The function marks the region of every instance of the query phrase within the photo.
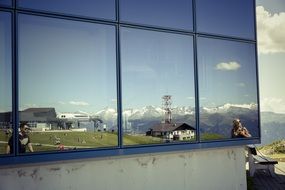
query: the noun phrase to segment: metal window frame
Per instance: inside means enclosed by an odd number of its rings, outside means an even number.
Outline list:
[[[198,149],[207,149],[224,147],[241,146],[248,144],[257,144],[261,142],[261,134],[260,127],[258,130],[259,137],[255,137],[243,139],[225,139],[206,141],[200,141],[199,114],[199,97],[197,51],[197,38],[203,36],[208,38],[212,38],[250,43],[255,45],[256,70],[258,71],[258,61],[256,33],[256,18],[254,18],[255,26],[255,39],[251,40],[235,37],[224,36],[213,34],[203,34],[197,32],[196,9],[196,0],[192,0],[193,26],[193,31],[185,31],[162,27],[157,27],[120,22],[119,5],[119,0],[116,0],[116,20],[114,21],[100,19],[96,19],[70,15],[44,12],[24,9],[17,7],[17,1],[13,0],[13,7],[0,6],[0,11],[9,12],[13,15],[11,16],[12,30],[12,88],[12,104],[13,108],[12,112],[14,131],[18,130],[19,115],[18,112],[19,105],[18,98],[19,98],[18,89],[18,14],[24,14],[71,20],[111,25],[115,26],[116,30],[116,69],[117,105],[118,115],[117,119],[118,125],[118,146],[114,147],[90,149],[62,152],[37,152],[28,154],[20,155],[16,153],[18,137],[14,132],[14,154],[10,155],[0,155],[0,168],[6,165],[29,164],[33,163],[50,162],[68,160],[76,160],[114,156],[124,156],[138,154],[152,154],[164,152],[179,151],[186,151]],[[142,29],[156,31],[189,35],[193,36],[194,73],[195,97],[196,141],[192,142],[171,143],[146,145],[124,146],[123,143],[122,116],[122,90],[121,81],[120,28],[121,26],[126,27],[140,28]],[[259,126],[260,126],[260,103],[258,73],[256,72],[257,85],[258,121]],[[254,15],[255,13],[255,0],[252,0],[254,4]]]

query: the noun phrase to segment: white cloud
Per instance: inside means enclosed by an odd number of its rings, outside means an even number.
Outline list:
[[[265,10],[263,6],[259,6],[256,8],[257,26],[258,48],[259,53],[263,54],[278,53],[285,53],[285,40],[284,36],[285,26],[285,12],[283,12],[276,14],[272,14]]]
[[[234,61],[232,61],[227,63],[221,62],[223,63],[218,63],[215,68],[217,70],[233,71],[239,69],[241,67],[240,64]]]
[[[81,101],[70,101],[69,104],[79,106],[88,106],[89,104],[89,103]]]
[[[24,107],[27,108],[31,108],[40,107],[36,104],[24,104]]]
[[[196,99],[193,97],[186,97],[186,99],[192,100]]]
[[[263,98],[260,102],[260,107],[261,111],[268,111],[278,113],[285,113],[285,101],[281,98],[276,98],[272,97],[274,98]]]
[[[63,105],[67,104],[66,103],[62,101],[58,101],[59,104]]]
[[[237,86],[241,87],[245,87],[247,85],[244,83],[237,83]]]

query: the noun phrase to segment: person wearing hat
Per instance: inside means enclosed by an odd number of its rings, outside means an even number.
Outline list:
[[[33,148],[31,143],[30,141],[30,137],[28,135],[28,131],[30,131],[31,130],[27,124],[28,123],[21,123],[20,125],[20,129],[18,139],[18,153],[26,153],[26,149],[28,146],[29,151],[32,152],[33,152]],[[8,154],[12,154],[13,152],[13,136],[10,137],[6,150],[7,155]]]

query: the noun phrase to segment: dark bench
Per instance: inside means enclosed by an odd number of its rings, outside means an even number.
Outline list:
[[[275,164],[278,164],[278,161],[272,159],[264,156],[258,155],[255,146],[247,146],[248,151],[249,167],[250,176],[254,176],[255,171],[259,169],[268,170],[271,176],[274,176],[275,174]]]

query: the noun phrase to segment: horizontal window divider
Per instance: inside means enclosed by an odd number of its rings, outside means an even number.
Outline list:
[[[216,39],[227,40],[231,41],[235,41],[247,43],[256,44],[256,40],[247,39],[235,37],[222,35],[217,34],[213,34],[205,33],[198,32],[196,33],[197,37],[202,37]]]
[[[151,31],[164,32],[177,34],[190,35],[194,36],[194,32],[192,31],[182,30],[170,28],[161,27],[157,26],[153,26],[140,24],[136,24],[125,22],[121,22],[118,24],[122,27],[126,27],[138,29],[150,30]]]
[[[222,139],[218,139],[214,140],[216,139],[210,140],[202,140],[198,143],[211,143],[224,142],[239,141],[255,140],[257,140],[260,138],[256,137],[251,137],[247,138],[232,138]]]
[[[70,14],[60,14],[52,12],[44,11],[39,11],[27,9],[16,9],[17,13],[21,14],[25,14],[30,15],[47,17],[52,18],[63,19],[68,20],[85,22],[103,24],[105,24],[114,25],[119,23],[116,21],[104,19],[97,18],[93,18],[81,16],[78,16]]]
[[[1,5],[0,10],[1,11],[9,12],[13,12],[13,8],[9,7],[6,7]]]
[[[244,146],[248,144],[256,144],[260,143],[260,139],[256,138],[249,139],[241,139],[229,141],[213,142],[190,143],[184,144],[175,144],[159,145],[151,146],[131,147],[119,148],[107,149],[87,150],[66,152],[62,152],[42,153],[44,154],[36,153],[38,154],[32,153],[23,155],[15,156],[10,156],[0,157],[0,168],[7,167],[14,165],[27,164],[36,164],[46,162],[46,163],[68,161],[72,160],[93,159],[95,160],[104,157],[113,157],[133,155],[142,154],[153,154],[167,152],[169,153],[177,151],[187,151],[200,150],[212,148],[223,148],[237,146]]]

